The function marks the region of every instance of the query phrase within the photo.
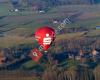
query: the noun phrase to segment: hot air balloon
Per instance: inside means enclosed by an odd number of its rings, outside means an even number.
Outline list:
[[[35,38],[40,46],[41,46],[44,51],[47,51],[53,41],[54,41],[55,37],[55,30],[53,28],[46,26],[44,26],[39,28],[35,31],[35,35],[34,33]]]

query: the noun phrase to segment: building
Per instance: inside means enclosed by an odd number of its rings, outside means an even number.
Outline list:
[[[94,49],[92,51],[92,55],[95,56],[99,53],[99,52]]]
[[[4,51],[2,50],[0,50],[0,65],[4,63],[6,59],[5,54],[4,56]]]
[[[96,29],[100,29],[100,26],[96,26]]]

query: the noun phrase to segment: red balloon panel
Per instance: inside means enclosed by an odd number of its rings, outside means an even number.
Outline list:
[[[36,30],[35,33],[35,37],[38,42],[43,48],[45,50],[47,50],[50,46],[55,37],[55,33],[54,29],[51,28],[46,26],[44,27],[42,27]]]
[[[39,50],[35,48],[36,49],[32,49],[30,53],[31,54],[29,54],[33,61],[38,62],[42,56],[42,54]]]

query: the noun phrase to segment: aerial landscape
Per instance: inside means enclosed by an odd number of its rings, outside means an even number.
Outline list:
[[[98,0],[0,0],[0,80],[100,80],[100,1]],[[47,50],[48,51],[40,50],[39,55],[42,55],[39,58],[38,63],[37,61],[36,63],[34,58],[31,54],[32,50],[38,50],[40,45],[41,46],[36,39],[35,34],[38,30],[40,31],[36,34],[42,34],[41,30],[40,29],[45,28],[47,29],[46,30],[56,30],[55,31],[55,35],[53,35],[52,45],[51,43]],[[57,29],[58,32],[56,32]]]

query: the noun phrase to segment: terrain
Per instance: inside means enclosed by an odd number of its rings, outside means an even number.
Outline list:
[[[99,12],[100,5],[92,5],[94,6],[88,5],[82,5],[84,6],[78,5],[72,5],[57,7],[53,8],[47,12],[45,13],[38,13],[35,11],[30,10],[29,12],[29,10],[25,10],[17,12],[12,12],[10,11],[12,8],[11,4],[6,3],[4,4],[0,4],[0,36],[4,36],[2,37],[0,37],[0,43],[3,43],[1,44],[0,45],[2,48],[2,44],[5,44],[5,47],[7,47],[14,44],[14,46],[17,42],[17,44],[21,44],[21,42],[24,43],[23,41],[23,37],[27,37],[33,34],[35,29],[42,26],[47,25],[52,27],[56,29],[60,24],[63,20],[65,18],[69,16],[73,16],[71,18],[72,24],[68,24],[64,27],[66,28],[70,28],[75,27],[75,28],[80,27],[88,28],[89,29],[93,29],[93,28],[95,29],[88,32],[87,35],[91,36],[94,35],[94,36],[96,35],[100,35],[100,29],[96,29],[97,28],[95,27],[100,25],[100,10]],[[33,38],[28,37],[30,38],[25,39],[26,41],[24,42],[28,43],[27,42],[31,43]],[[59,23],[57,24],[53,24],[53,19],[58,19],[59,21]],[[15,41],[11,43],[10,41]],[[7,39],[6,37],[8,37],[8,41]],[[67,34],[68,33],[64,34],[67,35]],[[6,41],[6,45],[5,43]],[[69,36],[69,33],[68,34]],[[20,38],[17,38],[18,37]],[[17,40],[18,39],[20,40]]]
[[[0,54],[4,53],[4,56],[7,57],[8,62],[7,60],[4,64],[0,64],[0,79],[5,80],[56,80],[99,80],[100,78],[100,4],[89,5],[85,4],[81,5],[74,4],[70,5],[62,5],[58,6],[50,7],[50,9],[43,13],[41,13],[37,10],[33,10],[32,7],[22,7],[25,8],[18,11],[14,11],[13,5],[7,1],[9,0],[2,0],[5,2],[0,2]],[[29,58],[28,53],[30,53],[30,50],[39,46],[37,42],[35,40],[33,35],[35,30],[39,27],[47,25],[55,29],[59,28],[58,27],[63,21],[67,16],[69,18],[71,23],[70,24],[66,24],[62,30],[56,36],[56,38],[54,42],[49,49],[47,53],[42,52],[45,55],[41,58],[40,62],[36,63]],[[92,52],[93,50],[97,50],[98,55],[93,55]],[[58,23],[53,23],[54,19],[58,21]],[[82,52],[82,58],[80,55]]]

